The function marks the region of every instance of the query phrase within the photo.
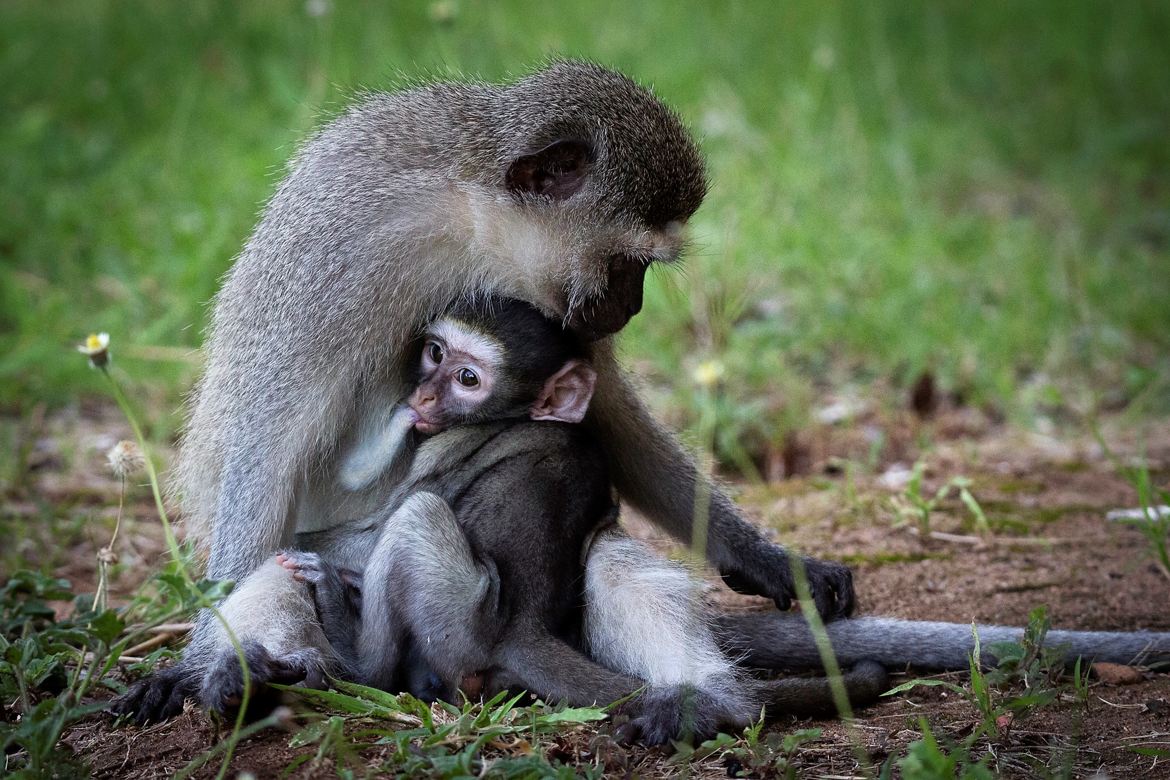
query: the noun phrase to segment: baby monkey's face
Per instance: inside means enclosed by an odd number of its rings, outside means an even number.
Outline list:
[[[560,324],[541,319],[537,330],[524,331],[514,318],[509,325],[505,310],[498,319],[470,324],[451,315],[439,320],[427,329],[419,362],[419,383],[408,401],[414,429],[429,436],[454,426],[506,420],[552,421],[575,424],[581,422],[587,412],[596,381],[596,373],[587,361],[572,356],[572,350],[546,339],[541,327],[560,329]],[[509,342],[502,332],[507,327],[517,328],[523,335],[518,342],[516,333]],[[523,303],[529,315],[538,316],[535,310]],[[534,354],[543,356],[543,361],[533,361]],[[504,343],[512,343],[511,352]]]
[[[418,418],[414,426],[421,434],[435,434],[453,425],[479,421],[487,401],[493,397],[503,365],[504,351],[501,344],[489,336],[464,327],[457,321],[442,319],[427,330],[420,362],[420,382],[408,402]]]

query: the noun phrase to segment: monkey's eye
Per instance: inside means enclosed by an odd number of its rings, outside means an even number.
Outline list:
[[[427,347],[428,356],[433,363],[438,364],[442,362],[444,355],[442,348],[437,342],[431,342]]]
[[[479,378],[475,372],[467,368],[461,368],[456,377],[458,382],[465,387],[475,387],[479,385]]]

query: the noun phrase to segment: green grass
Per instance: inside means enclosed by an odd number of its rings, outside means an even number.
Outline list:
[[[689,377],[696,361],[716,357],[729,368],[719,412],[720,452],[771,445],[803,421],[808,406],[825,385],[909,384],[922,369],[935,371],[944,387],[1011,411],[1128,399],[1170,377],[1170,88],[1170,7],[1156,3],[984,3],[944,8],[932,3],[336,3],[318,17],[302,2],[155,3],[13,0],[0,5],[0,377],[7,409],[62,402],[97,387],[71,346],[92,329],[112,332],[117,360],[132,369],[134,392],[172,410],[198,369],[193,357],[210,299],[297,143],[360,87],[387,88],[407,77],[462,71],[503,78],[552,53],[598,58],[654,86],[701,135],[715,186],[694,224],[695,249],[684,274],[660,274],[651,282],[645,312],[626,330],[625,349],[677,423],[693,424],[700,405]]]

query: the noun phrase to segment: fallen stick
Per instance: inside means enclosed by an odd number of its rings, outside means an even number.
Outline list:
[[[1005,537],[966,535],[937,531],[930,531],[926,534],[927,538],[939,541],[976,546],[1000,546],[1023,545],[1053,546],[1063,544],[1074,544],[1077,540],[1073,539],[1042,537]],[[919,529],[909,526],[906,530],[911,534],[920,537],[924,536]]]

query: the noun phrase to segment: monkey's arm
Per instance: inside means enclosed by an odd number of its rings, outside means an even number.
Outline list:
[[[592,360],[600,375],[588,418],[606,450],[619,492],[625,500],[680,540],[692,546],[696,513],[696,490],[699,478],[694,459],[684,450],[675,437],[650,414],[616,362],[609,342],[596,346]],[[733,590],[772,597],[779,609],[788,610],[796,593],[787,551],[765,539],[757,528],[740,515],[733,502],[716,486],[711,486],[705,554]],[[854,610],[854,596],[851,571],[841,564],[804,558],[805,571],[819,612],[826,617],[847,616]]]

